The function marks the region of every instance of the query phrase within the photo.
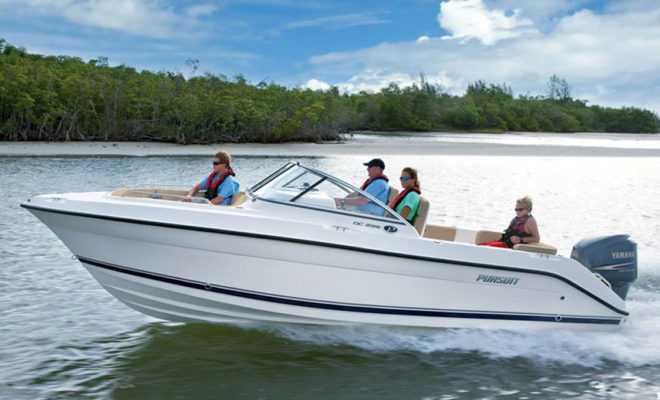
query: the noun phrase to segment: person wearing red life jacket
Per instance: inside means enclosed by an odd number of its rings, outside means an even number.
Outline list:
[[[211,174],[190,190],[183,201],[190,202],[193,195],[202,189],[206,190],[205,196],[213,205],[229,205],[233,196],[240,186],[239,182],[235,178],[235,174],[230,165],[231,157],[227,152],[221,151],[216,154],[213,160],[213,169]]]
[[[407,167],[402,170],[400,178],[400,182],[403,189],[393,200],[389,206],[400,215],[413,225],[421,199],[421,187],[416,168]]]
[[[383,204],[387,204],[389,193],[389,187],[388,183],[389,179],[384,175],[385,163],[380,158],[375,158],[364,164],[367,168],[368,177],[361,186],[361,190],[365,191],[382,202]],[[365,197],[356,193],[352,193],[343,198],[335,198],[335,203],[338,209],[344,209],[348,207],[355,207],[355,210],[376,215],[382,215],[383,209]]]
[[[517,244],[526,244],[537,243],[541,240],[536,220],[531,214],[533,206],[532,200],[529,195],[517,200],[515,208],[516,216],[512,220],[500,239],[495,241],[478,243],[481,245],[505,248],[511,248]]]

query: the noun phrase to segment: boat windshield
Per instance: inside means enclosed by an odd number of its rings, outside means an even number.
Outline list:
[[[363,192],[335,178],[318,171],[306,168],[296,164],[288,164],[275,173],[253,187],[250,191],[259,198],[271,201],[341,211],[393,219],[399,219],[390,208]]]

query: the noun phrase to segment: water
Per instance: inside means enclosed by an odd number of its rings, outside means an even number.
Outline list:
[[[389,132],[377,133],[360,131],[344,135],[345,138],[351,138],[355,141],[391,141],[393,136],[399,139],[409,139],[416,140],[420,138],[429,143],[468,143],[520,145],[548,146],[563,147],[592,147],[626,149],[660,149],[660,141],[656,135],[650,134],[583,133],[553,133],[525,132],[494,134],[487,135],[476,133],[448,133],[426,132]]]
[[[619,332],[521,332],[443,329],[439,330],[372,327],[329,327],[278,325],[226,326],[172,324],[141,315],[110,297],[45,226],[17,205],[23,200],[38,193],[103,190],[152,182],[194,185],[210,170],[210,159],[195,157],[101,158],[0,158],[0,187],[4,188],[0,214],[0,399],[106,398],[127,399],[157,398],[336,399],[466,399],[487,398],[537,399],[578,398],[655,399],[660,389],[660,174],[660,156],[639,158],[615,157],[500,157],[495,154],[482,156],[386,156],[387,172],[394,179],[404,165],[419,167],[424,195],[431,200],[431,222],[469,228],[502,229],[512,216],[516,197],[531,194],[543,241],[556,246],[566,255],[575,241],[588,235],[617,232],[629,232],[639,245],[640,276],[626,301],[634,324]],[[304,164],[323,169],[358,185],[364,180],[363,157],[337,156],[299,159]],[[242,184],[247,187],[288,160],[275,157],[236,157],[233,162]],[[609,135],[598,135],[592,144],[599,148]],[[522,139],[498,139],[510,144]],[[411,140],[404,135],[389,140]],[[607,145],[620,140],[615,134]],[[435,136],[420,139],[438,142]]]

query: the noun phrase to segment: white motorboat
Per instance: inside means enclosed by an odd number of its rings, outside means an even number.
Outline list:
[[[121,301],[142,313],[169,320],[219,323],[257,321],[315,324],[373,324],[424,327],[462,327],[514,329],[543,328],[612,329],[622,326],[628,318],[624,300],[627,289],[636,276],[636,245],[625,235],[585,240],[575,247],[571,258],[555,255],[556,249],[546,245],[521,245],[514,250],[474,245],[501,234],[425,224],[430,204],[423,198],[414,227],[367,193],[324,172],[290,162],[245,192],[236,193],[230,206],[212,206],[201,196],[190,202],[179,202],[185,191],[142,188],[100,192],[39,195],[21,204],[51,229],[105,289]],[[347,195],[361,198],[364,205],[351,208],[336,205]]]

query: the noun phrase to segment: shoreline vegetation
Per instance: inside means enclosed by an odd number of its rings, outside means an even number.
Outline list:
[[[313,142],[340,141],[340,134],[358,130],[381,131],[452,131],[493,133],[511,131],[540,132],[589,132],[660,133],[660,121],[654,112],[634,107],[611,108],[595,105],[587,106],[587,101],[571,98],[569,84],[563,79],[553,75],[548,82],[548,95],[513,97],[512,87],[479,81],[471,83],[463,96],[450,95],[439,86],[429,84],[421,73],[418,83],[403,89],[393,83],[376,93],[341,93],[336,86],[326,90],[291,88],[267,82],[251,84],[241,74],[230,80],[224,75],[204,74],[187,78],[177,72],[138,71],[125,65],[110,67],[105,56],[85,62],[76,57],[31,54],[0,39],[0,142],[51,141],[157,142],[183,144]],[[190,60],[190,64],[196,72],[196,60]]]

